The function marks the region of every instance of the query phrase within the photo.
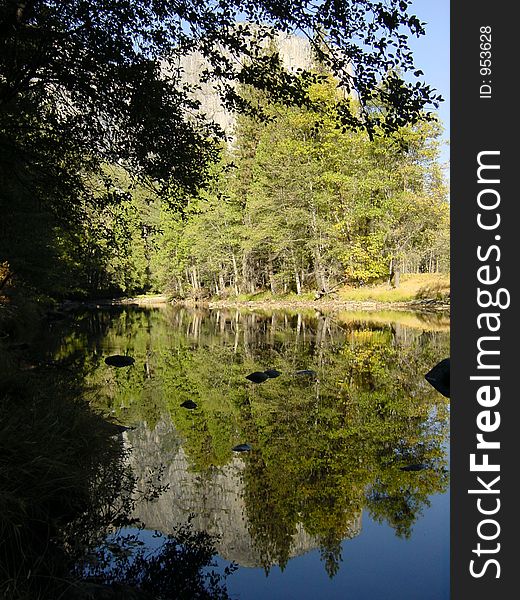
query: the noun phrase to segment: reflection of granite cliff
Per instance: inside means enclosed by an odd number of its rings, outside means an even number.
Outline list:
[[[190,514],[194,515],[192,522],[195,529],[205,531],[220,538],[217,547],[217,553],[225,559],[243,566],[254,567],[264,566],[249,532],[243,493],[243,483],[242,474],[245,464],[240,456],[234,457],[231,462],[204,475],[188,471],[188,461],[173,425],[160,422],[153,431],[149,431],[143,426],[134,431],[126,432],[126,438],[132,448],[132,466],[141,486],[150,479],[150,474],[161,462],[166,466],[160,482],[170,486],[156,501],[139,503],[134,514],[149,528],[167,533],[172,531],[176,525],[186,522]],[[289,557],[301,555],[319,546],[317,541],[306,533],[302,526],[298,526],[289,551]],[[360,533],[361,519],[352,526],[351,537]]]

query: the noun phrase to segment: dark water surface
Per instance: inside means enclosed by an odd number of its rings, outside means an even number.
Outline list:
[[[424,374],[449,353],[449,320],[442,316],[423,317],[409,313],[341,313],[329,316],[314,312],[256,312],[129,307],[81,313],[63,337],[56,359],[83,356],[93,405],[134,429],[125,433],[125,442],[131,449],[131,463],[141,486],[153,482],[166,488],[155,500],[138,503],[136,513],[148,529],[168,533],[192,516],[193,527],[218,535],[218,564],[238,563],[239,568],[227,581],[232,596],[243,599],[447,599],[449,595],[448,403],[424,379]],[[134,365],[119,369],[105,365],[104,359],[111,354],[127,354],[135,359]],[[256,385],[246,379],[248,373],[276,368],[282,375]],[[247,443],[252,450],[238,454],[232,448]],[[180,405],[190,400],[198,406],[191,410]]]

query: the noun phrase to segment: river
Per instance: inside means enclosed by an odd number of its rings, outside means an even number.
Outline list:
[[[449,354],[449,318],[444,315],[425,315],[403,312],[350,312],[211,310],[165,307],[116,307],[78,312],[72,322],[53,324],[59,344],[53,351],[53,360],[81,357],[92,406],[131,428],[123,434],[130,464],[141,487],[154,484],[160,491],[154,499],[137,502],[134,514],[146,526],[140,537],[152,547],[156,540],[151,531],[168,534],[190,518],[193,528],[215,535],[219,567],[234,562],[239,568],[227,579],[230,595],[245,600],[338,598],[400,600],[441,600],[449,598],[449,403],[424,380],[424,373]],[[130,355],[136,362],[128,368],[106,366],[105,357],[116,354]],[[255,384],[246,375],[275,368],[280,375]],[[243,453],[232,449],[245,444]],[[197,405],[186,409],[187,400]]]

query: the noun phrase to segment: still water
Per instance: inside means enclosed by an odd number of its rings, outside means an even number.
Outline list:
[[[448,402],[424,381],[424,374],[449,353],[449,319],[441,316],[426,317],[410,313],[354,313],[209,311],[164,306],[155,308],[128,307],[87,312],[77,317],[56,356],[81,353],[93,405],[133,429],[124,433],[132,468],[141,486],[155,484],[161,492],[155,500],[138,502],[135,513],[149,531],[170,532],[190,518],[194,527],[219,537],[216,546],[219,566],[235,562],[240,568],[227,580],[231,597],[243,599],[304,599],[441,600],[449,598]],[[133,366],[119,369],[105,365],[104,357],[114,354],[127,354],[136,360]],[[246,379],[247,374],[276,368],[282,375],[256,385]],[[232,448],[245,443],[249,451],[236,453]],[[142,538],[152,545],[155,538],[145,531]],[[197,405],[192,410],[182,406],[188,399]]]

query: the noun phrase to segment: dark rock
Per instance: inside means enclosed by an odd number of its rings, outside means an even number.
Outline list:
[[[105,363],[110,366],[119,367],[124,367],[133,365],[135,361],[132,357],[128,356],[118,355],[114,355],[106,358]]]
[[[424,464],[411,464],[413,465],[408,465],[400,468],[402,469],[399,470],[408,472],[419,471],[424,470],[428,468],[428,465]]]
[[[194,401],[190,400],[189,400],[182,402],[180,406],[184,408],[192,410],[193,409],[197,408],[197,404]]]
[[[246,443],[247,444],[240,444],[234,447],[233,448],[232,450],[236,452],[247,452],[252,450],[252,446]]]
[[[270,369],[263,372],[269,377],[267,378],[276,378],[280,376],[281,374],[281,372],[280,372],[275,369]]]
[[[315,371],[311,370],[299,370],[295,372],[295,374],[301,376],[305,376],[316,377],[317,373]]]
[[[245,377],[247,379],[254,383],[261,383],[269,379],[269,375],[263,372],[254,372]]]
[[[425,375],[425,379],[439,392],[446,397],[450,398],[450,358],[446,358],[440,362]]]

